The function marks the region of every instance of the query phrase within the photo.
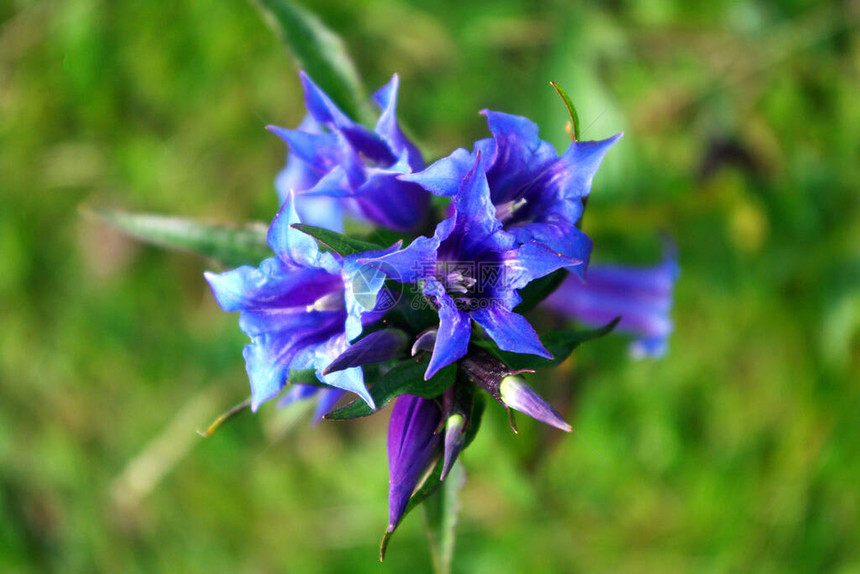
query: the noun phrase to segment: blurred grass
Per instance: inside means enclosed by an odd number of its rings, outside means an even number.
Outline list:
[[[369,87],[382,85],[395,70],[403,76],[400,114],[432,156],[487,135],[481,107],[528,115],[541,123],[543,136],[562,147],[566,112],[547,82],[557,80],[575,100],[587,139],[626,131],[598,174],[584,227],[596,240],[595,260],[654,262],[659,256],[658,228],[676,237],[682,262],[670,355],[660,362],[630,363],[621,339],[586,344],[562,374],[564,385],[542,388],[570,416],[576,431],[568,437],[520,418],[520,435],[511,436],[503,413],[491,408],[485,428],[464,458],[468,469],[455,570],[463,572],[860,572],[860,389],[860,52],[858,3],[795,1],[686,3],[674,0],[596,4],[499,0],[490,4],[424,0],[322,1],[306,3],[344,37]],[[82,202],[219,220],[270,219],[277,205],[271,182],[285,158],[282,144],[261,128],[268,122],[292,127],[303,115],[295,69],[252,6],[242,0],[165,2],[86,0],[0,3],[0,572],[58,571],[317,572],[377,571],[376,548],[386,517],[385,414],[362,422],[309,427],[272,408],[241,416],[204,441],[193,432],[248,393],[235,317],[219,313],[201,277],[207,264],[188,255],[142,247],[77,213]],[[388,553],[385,571],[429,571],[418,515],[407,520]]]

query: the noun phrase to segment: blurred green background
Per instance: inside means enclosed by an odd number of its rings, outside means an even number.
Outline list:
[[[481,107],[527,115],[540,123],[544,137],[563,147],[565,111],[547,81],[558,80],[576,102],[587,140],[625,131],[596,179],[584,227],[595,239],[594,261],[653,262],[660,257],[658,229],[670,233],[679,244],[681,267],[670,353],[660,362],[631,362],[621,336],[590,343],[566,366],[560,385],[540,387],[576,427],[570,436],[520,418],[520,435],[511,435],[503,411],[493,407],[477,440],[463,458],[468,471],[455,558],[457,572],[860,572],[860,51],[858,2],[661,0],[595,3],[523,0],[325,0],[306,3],[343,37],[369,89],[398,72],[402,77],[400,115],[432,157],[487,135]],[[219,312],[201,276],[207,261],[137,244],[78,212],[83,203],[230,221],[271,218],[277,208],[272,179],[284,162],[285,148],[263,125],[295,126],[304,114],[295,67],[254,6],[243,0],[82,0],[52,1],[1,0],[0,5],[0,572],[427,572],[431,568],[418,513],[408,516],[380,567],[376,549],[387,519],[386,413],[357,422],[308,426],[302,414],[266,406],[255,417],[246,412],[207,440],[194,433],[248,393],[236,316]]]

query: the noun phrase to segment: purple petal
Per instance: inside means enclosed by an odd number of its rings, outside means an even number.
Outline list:
[[[383,361],[393,358],[402,350],[407,340],[406,335],[398,329],[386,329],[369,334],[351,345],[346,351],[339,356],[324,370],[324,375],[345,369]]]
[[[520,377],[510,376],[502,380],[500,387],[501,401],[507,406],[532,417],[540,421],[570,433],[572,428],[545,400]]]
[[[403,516],[409,500],[417,485],[418,480],[429,466],[438,452],[441,436],[435,433],[441,419],[441,412],[434,401],[410,395],[402,395],[395,403],[390,420],[388,436],[389,484],[389,520],[388,531],[393,532]]]
[[[551,359],[553,355],[546,350],[535,331],[524,317],[499,305],[492,305],[488,308],[476,310],[471,315],[476,322],[483,327],[489,337],[493,339],[501,350],[519,353],[532,354]]]

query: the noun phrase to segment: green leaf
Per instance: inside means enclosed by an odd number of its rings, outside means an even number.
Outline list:
[[[417,361],[412,358],[396,365],[381,378],[369,391],[378,410],[382,408],[393,399],[403,394],[409,394],[429,398],[433,398],[441,394],[453,383],[457,365],[452,364],[440,371],[429,380],[424,381],[424,375],[427,365],[427,360]],[[375,412],[362,399],[357,399],[348,404],[327,414],[324,418],[334,420],[343,420],[367,416]]]
[[[332,99],[348,116],[361,121],[372,122],[373,115],[365,99],[358,73],[341,39],[333,32],[314,14],[291,0],[254,0],[255,4],[261,9],[267,22],[273,27],[283,41],[290,49],[298,67],[304,70]]]
[[[580,141],[580,121],[575,107],[568,95],[558,83],[551,81],[550,83],[561,98],[568,111],[571,126],[569,127],[574,131],[571,135],[573,141]]]
[[[340,233],[317,227],[304,224],[293,224],[291,227],[300,231],[316,239],[323,249],[332,251],[341,255],[346,256],[368,251],[376,251],[384,249],[383,247],[378,245],[361,240],[349,237]]]
[[[426,479],[419,489],[412,494],[400,522],[415,508],[422,504],[429,496],[433,495],[443,482],[440,478],[444,463],[443,457],[440,456]],[[481,424],[482,418],[486,403],[483,394],[475,394],[472,410],[466,430],[466,435],[461,455],[472,442],[476,436]],[[383,537],[380,548],[380,559],[383,560],[389,543],[394,532],[386,532]],[[444,482],[446,483],[453,478],[454,469],[461,464],[457,462]]]
[[[437,574],[449,574],[451,570],[455,537],[455,530],[459,509],[459,493],[465,481],[466,476],[461,463],[457,461],[451,469],[441,487],[428,497],[423,504],[425,520],[425,529],[434,565],[434,569]]]
[[[569,275],[568,269],[560,269],[550,274],[535,280],[530,283],[518,292],[522,299],[521,303],[513,310],[521,314],[531,310],[556,290]]]
[[[89,210],[85,209],[85,213],[92,215],[139,240],[167,248],[190,251],[221,262],[228,267],[236,267],[244,264],[258,265],[264,258],[274,256],[266,241],[267,228],[262,224],[250,224],[242,226],[231,226],[206,223],[188,219],[147,214],[139,214],[117,211],[93,209]]]
[[[303,369],[299,370],[291,369],[288,376],[288,382],[291,384],[297,384],[327,387],[327,386],[319,380],[314,369]]]
[[[509,367],[515,370],[545,368],[557,366],[569,357],[570,355],[581,343],[602,337],[610,333],[617,325],[621,318],[618,317],[606,325],[597,329],[582,331],[565,330],[561,331],[549,331],[540,337],[541,341],[547,350],[553,355],[553,359],[546,359],[538,356],[499,351],[487,341],[479,341],[474,343],[495,354]]]

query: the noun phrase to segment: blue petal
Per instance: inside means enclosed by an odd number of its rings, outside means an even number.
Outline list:
[[[560,197],[570,199],[575,197],[583,198],[589,195],[593,179],[605,155],[612,146],[624,134],[620,133],[605,140],[597,141],[572,142],[566,152],[543,173],[535,185],[551,190],[558,190]]]
[[[268,351],[265,339],[261,345],[257,343],[246,345],[243,352],[251,388],[252,400],[251,407],[252,411],[256,411],[262,403],[274,397],[279,393],[286,381],[289,369],[289,365],[297,349],[290,347],[284,349],[285,354],[273,358]]]
[[[557,220],[551,223],[544,223],[536,222],[521,226],[516,226],[509,230],[519,243],[537,242],[544,244],[568,258],[580,262],[579,264],[573,264],[570,269],[579,276],[583,276],[588,265],[592,248],[592,241],[587,235],[575,226],[576,218],[569,223],[562,220]]]
[[[320,197],[304,194],[299,194],[296,198],[296,202],[295,206],[300,219],[304,223],[314,226],[342,233],[344,228],[344,212],[342,202],[335,198],[329,197]]]
[[[553,357],[544,347],[535,331],[524,317],[500,306],[494,305],[487,309],[482,309],[472,312],[471,316],[477,323],[483,327],[489,337],[493,339],[501,350],[519,353],[532,354],[548,358]]]
[[[420,236],[405,248],[381,257],[362,258],[358,259],[358,263],[378,269],[394,280],[403,283],[413,283],[426,277],[435,276],[436,254],[440,241],[436,236],[431,238]]]
[[[339,130],[355,151],[362,155],[368,163],[388,166],[395,162],[397,158],[388,145],[380,136],[359,125],[346,127]]]
[[[320,253],[316,240],[306,234],[291,227],[294,223],[301,223],[294,205],[294,198],[291,198],[285,202],[273,220],[268,233],[267,239],[270,246],[283,262],[304,267],[314,267],[324,269],[334,274],[339,274],[341,266],[334,258],[331,253]]]
[[[288,390],[278,401],[278,407],[283,408],[295,403],[309,399],[317,395],[321,388],[311,385],[293,384]]]
[[[220,274],[205,272],[204,276],[208,282],[216,299],[224,310],[230,312],[252,309],[298,307],[308,306],[321,297],[339,288],[342,284],[339,277],[317,269],[289,268],[276,258],[270,258],[262,262],[259,268],[245,266]]]
[[[485,173],[480,169],[480,154],[478,154],[472,169],[464,178],[454,201],[456,222],[450,238],[458,244],[453,251],[458,258],[469,260],[491,249],[496,251],[512,246],[513,238],[502,230],[502,224],[495,218],[495,209],[490,199],[490,191]]]
[[[475,164],[475,158],[464,149],[460,148],[448,156],[435,162],[419,173],[400,175],[399,180],[413,182],[435,195],[444,196],[454,196],[457,192],[463,179]]]
[[[514,198],[540,174],[547,165],[557,158],[557,154],[553,146],[538,137],[539,126],[526,118],[499,112],[483,110],[495,143],[495,150],[487,176],[493,196],[493,203],[498,205]]]
[[[347,393],[341,389],[335,388],[329,389],[320,389],[319,397],[312,420],[315,425],[327,414],[331,411],[340,399],[340,398]]]
[[[331,126],[341,128],[355,125],[310,78],[305,72],[300,71],[299,74],[305,95],[305,101],[306,107],[311,115],[317,122]]]
[[[508,289],[521,289],[533,280],[549,274],[561,268],[576,266],[581,266],[582,262],[577,260],[568,258],[541,243],[530,242],[507,252],[503,257],[505,268],[504,280]]]
[[[326,375],[322,376],[319,372],[318,375],[325,384],[356,394],[369,406],[373,409],[376,408],[373,400],[364,383],[363,374],[361,369],[356,367],[347,369]]]
[[[335,166],[312,187],[305,192],[302,196],[321,197],[327,197],[339,199],[350,198],[355,195],[346,172],[342,166]]]
[[[617,316],[622,316],[616,330],[633,334],[640,339],[632,344],[633,356],[661,356],[665,351],[673,326],[670,314],[673,296],[673,287],[678,275],[678,268],[673,249],[670,249],[661,264],[651,267],[635,267],[612,265],[593,265],[589,267],[584,283],[576,278],[570,277],[551,295],[544,301],[545,305],[589,325],[596,326],[604,325]]]
[[[316,134],[305,131],[285,129],[277,126],[270,125],[265,128],[289,144],[290,154],[305,162],[309,168],[321,176],[337,163],[342,153],[340,143],[337,137],[331,134]]]
[[[393,152],[399,156],[405,152],[407,156],[410,171],[418,171],[424,169],[424,162],[419,150],[402,132],[396,119],[396,108],[399,79],[398,75],[394,74],[390,82],[378,90],[373,97],[374,101],[382,110],[374,131],[385,139]]]
[[[425,373],[425,380],[432,378],[438,371],[457,360],[466,354],[471,333],[471,323],[468,314],[457,309],[455,302],[444,291],[444,287],[435,280],[428,280],[424,292],[434,297],[439,307],[438,311],[440,322],[432,355]]]
[[[357,202],[365,218],[374,223],[398,231],[409,231],[424,223],[429,207],[429,194],[418,185],[398,179],[400,172],[384,170],[370,170],[367,179],[355,192]]]

